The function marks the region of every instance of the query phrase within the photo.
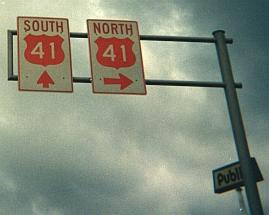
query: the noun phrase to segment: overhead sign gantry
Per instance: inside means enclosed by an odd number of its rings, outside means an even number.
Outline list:
[[[237,152],[243,179],[244,181],[249,208],[252,215],[263,215],[263,210],[256,182],[255,171],[252,163],[247,141],[239,105],[236,89],[243,86],[239,83],[235,83],[233,77],[231,64],[226,43],[232,43],[231,39],[225,37],[225,32],[221,30],[213,32],[214,38],[196,37],[162,36],[148,35],[140,35],[140,40],[163,41],[186,42],[211,43],[215,43],[223,82],[203,82],[191,81],[169,80],[145,80],[146,85],[179,86],[206,87],[215,87],[224,88],[226,98]],[[18,26],[18,31],[8,30],[8,80],[15,81],[19,79],[19,85],[21,90],[62,91],[54,88],[55,83],[53,78],[56,78],[51,74],[58,74],[56,71],[49,74],[44,68],[53,68],[53,63],[50,65],[41,60],[47,54],[55,64],[61,65],[56,59],[56,53],[52,49],[57,47],[56,43],[51,44],[50,40],[45,40],[49,45],[46,52],[43,49],[44,41],[37,42],[27,51],[26,44],[19,46],[19,77],[13,74],[13,35],[18,34],[20,44],[27,35],[24,33],[20,33],[22,27]],[[115,72],[125,66],[117,67],[115,61],[120,62],[120,64],[130,67],[129,60],[132,62],[133,57],[126,54],[135,50],[130,51],[130,46],[121,43],[114,46],[117,42],[110,43],[99,45],[97,34],[92,36],[93,40],[91,43],[96,42],[96,46],[91,54],[102,67],[111,67],[115,68],[114,72],[107,75],[102,74],[97,81],[104,85],[115,86],[116,90],[114,88],[109,89],[108,93],[120,93],[131,94],[134,92],[126,90],[137,80],[129,78],[122,81],[126,84],[121,83],[122,76],[126,76],[125,72]],[[39,70],[32,69],[29,75],[36,74],[32,77],[31,82],[35,82],[35,87],[23,84],[21,68],[25,68],[22,62],[39,65],[38,67],[30,66],[32,68],[39,68]],[[74,82],[87,83],[95,82],[94,77],[73,77],[69,75],[69,84],[73,80]],[[77,38],[88,38],[88,34],[84,33],[70,33],[70,36]],[[119,35],[120,30],[116,25],[110,25],[111,29]],[[108,26],[102,25],[102,31],[105,35],[108,30]],[[110,41],[108,37],[103,34],[104,41]],[[24,81],[30,80],[28,75],[24,75]],[[39,25],[35,22],[32,26],[33,30]],[[99,92],[106,93],[102,85]],[[59,75],[63,80],[68,76],[63,76],[60,72]],[[47,77],[46,72],[50,76],[54,83]],[[51,83],[46,84],[41,80],[46,80]],[[42,30],[38,35],[32,34],[38,36],[44,30]],[[89,26],[92,21],[88,21]],[[68,90],[71,91],[70,84]],[[147,93],[145,90],[141,94]],[[48,78],[42,78],[43,75]],[[49,36],[57,36],[55,35],[46,35]],[[36,89],[37,85],[40,88]],[[133,94],[140,94],[137,92]],[[103,21],[108,23],[106,20]]]

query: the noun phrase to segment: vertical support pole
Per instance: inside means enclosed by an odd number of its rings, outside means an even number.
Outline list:
[[[13,36],[12,31],[8,30],[7,32],[8,46],[8,51],[7,49],[8,55],[8,80],[12,79],[10,78],[13,77]]]
[[[225,39],[225,32],[221,30],[213,32],[214,37],[216,41],[216,48],[221,72],[223,81],[225,85],[224,89],[228,107],[234,138],[238,156],[241,167],[243,178],[245,185],[246,193],[249,207],[251,215],[263,215],[263,211],[261,202],[256,182],[256,178],[254,172],[253,166],[251,163],[251,159],[247,142],[247,140],[244,128],[235,86],[232,70]]]

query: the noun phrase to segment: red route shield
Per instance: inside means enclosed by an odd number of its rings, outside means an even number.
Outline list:
[[[97,59],[100,64],[107,67],[110,67],[118,69],[124,67],[129,67],[135,64],[136,60],[135,54],[134,53],[132,49],[132,47],[134,43],[131,39],[128,38],[120,39],[114,37],[112,38],[105,38],[99,37],[99,38],[95,40],[95,42],[98,46],[98,50],[96,56]]]
[[[28,34],[24,39],[26,42],[27,46],[25,50],[24,55],[27,61],[31,62],[29,63],[37,64],[45,66],[50,65],[54,65],[62,63],[64,59],[64,53],[61,46],[64,40],[61,36],[58,35],[54,36],[49,36],[44,34],[42,35],[34,35]]]

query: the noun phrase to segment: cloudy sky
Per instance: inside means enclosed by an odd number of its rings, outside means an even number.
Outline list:
[[[68,18],[71,32],[87,32],[86,19],[118,19],[138,21],[140,33],[146,35],[203,36],[212,38],[212,32],[219,29],[226,30],[226,36],[234,39],[234,43],[229,45],[229,49],[235,80],[243,83],[243,89],[238,89],[238,94],[251,154],[257,159],[265,181],[258,183],[265,214],[269,214],[269,168],[268,123],[269,119],[268,106],[269,74],[269,47],[268,36],[269,4],[267,0],[202,0],[133,1],[129,0],[84,0],[68,1],[58,0],[38,1],[0,0],[0,101],[0,215],[82,215],[91,214],[114,215],[175,215],[212,215],[217,213],[221,215],[240,214],[237,195],[234,190],[221,194],[215,194],[213,189],[212,170],[238,160],[232,133],[223,89],[147,86],[147,96],[123,95],[105,95],[93,94],[90,84],[74,83],[74,93],[18,92],[17,81],[7,81],[7,29],[16,30],[16,16],[38,16]],[[203,81],[221,81],[221,77],[214,44],[203,44],[141,41],[145,75],[146,79],[190,80]],[[87,39],[71,39],[73,76],[89,77],[90,71],[88,43]],[[16,44],[14,50],[14,73],[17,74]]]

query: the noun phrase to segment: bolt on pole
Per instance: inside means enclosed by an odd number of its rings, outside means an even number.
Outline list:
[[[263,210],[257,186],[255,174],[251,160],[245,132],[237,95],[230,61],[228,51],[225,40],[225,32],[221,30],[217,30],[219,31],[212,32],[216,40],[216,49],[223,81],[225,85],[224,89],[228,107],[236,148],[239,160],[241,167],[243,178],[245,185],[246,193],[249,207],[251,215],[264,215]]]

